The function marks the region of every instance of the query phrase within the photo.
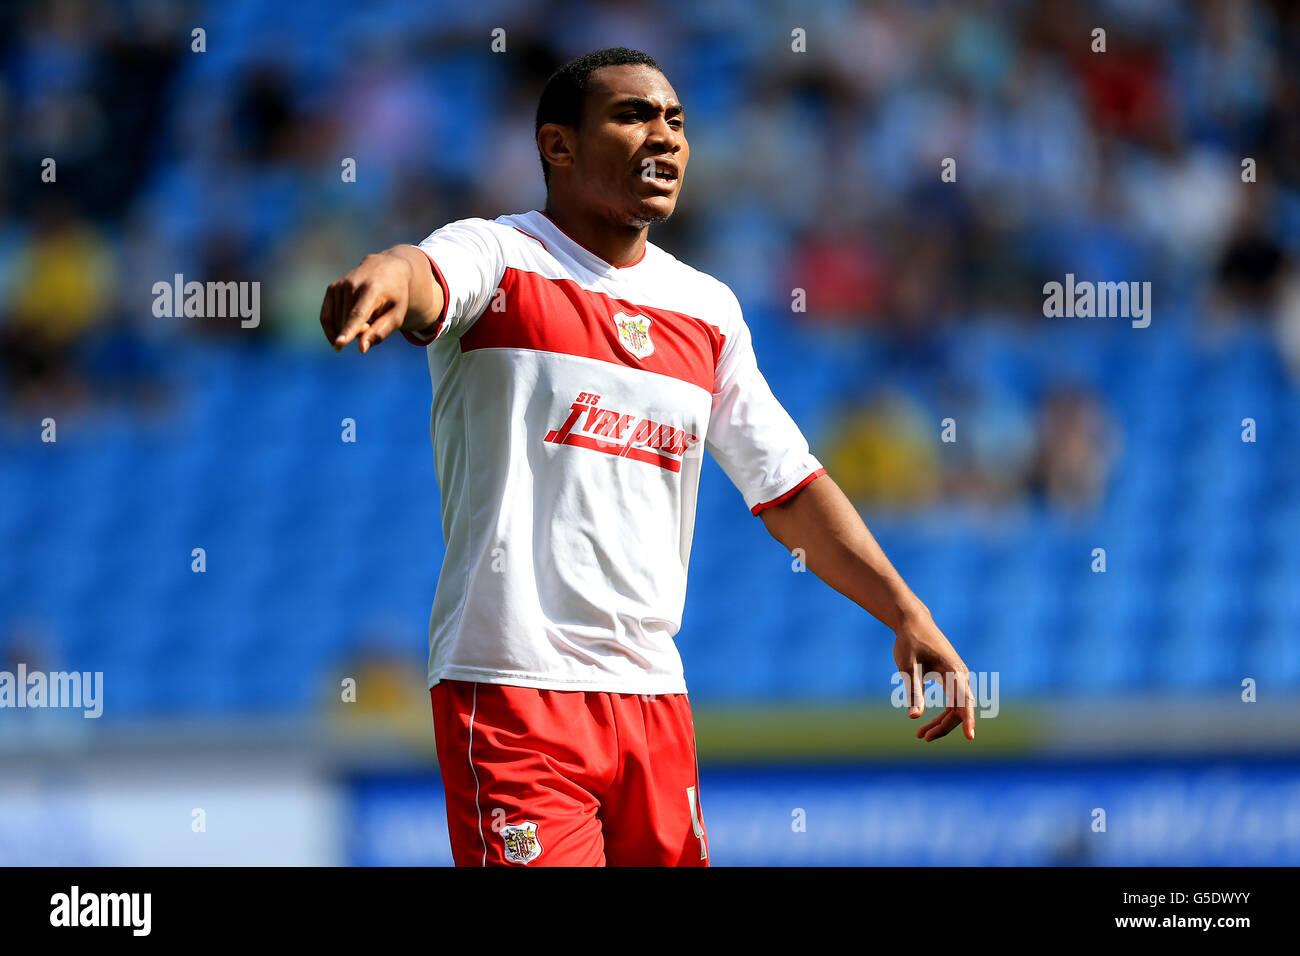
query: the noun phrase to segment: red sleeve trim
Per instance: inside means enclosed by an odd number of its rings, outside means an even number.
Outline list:
[[[426,250],[421,249],[425,254],[430,264],[432,272],[438,282],[443,294],[443,306],[437,321],[434,334],[431,338],[423,339],[417,337],[405,329],[401,330],[404,337],[413,344],[422,348],[426,347],[434,341],[442,331],[445,325],[449,300],[449,288],[444,277],[436,263]]]
[[[756,504],[751,510],[752,515],[757,515],[763,510],[786,501],[811,482],[818,477],[826,474],[826,469],[822,466],[810,474],[788,491],[776,498],[769,501]]]

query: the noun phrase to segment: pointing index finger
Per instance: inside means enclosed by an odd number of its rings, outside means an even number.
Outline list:
[[[335,284],[331,284],[326,290],[323,299],[320,312],[320,322],[323,332],[333,348],[337,351],[339,347],[334,341],[338,333],[341,320],[340,307],[340,291]]]
[[[351,307],[347,312],[343,327],[334,341],[337,347],[342,348],[348,344],[366,327],[380,297],[378,292],[372,287],[365,286],[355,294]]]

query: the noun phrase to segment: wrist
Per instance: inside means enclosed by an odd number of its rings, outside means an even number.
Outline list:
[[[400,281],[404,281],[408,291],[406,308],[400,329],[423,339],[432,339],[433,321],[428,314],[427,304],[422,301],[421,290],[418,280],[419,266],[427,262],[427,258],[423,252],[413,245],[399,245],[386,250],[382,253],[396,261],[395,266],[403,271]]]
[[[895,614],[896,625],[892,629],[899,631],[921,628],[931,625],[933,621],[931,613],[926,605],[914,595],[909,595],[897,603]]]

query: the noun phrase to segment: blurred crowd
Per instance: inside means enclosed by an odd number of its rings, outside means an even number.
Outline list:
[[[1075,386],[1060,386],[1045,397],[1036,412],[992,389],[962,393],[963,424],[948,418],[938,433],[924,409],[901,391],[883,390],[847,410],[830,443],[820,452],[827,467],[851,500],[893,511],[909,511],[939,504],[1003,505],[1030,499],[1068,513],[1086,514],[1100,502],[1117,455],[1117,429],[1094,394]],[[971,435],[959,435],[959,428],[971,427]]]
[[[951,329],[977,323],[1042,324],[1042,285],[1068,273],[1097,280],[1151,280],[1166,315],[1187,313],[1207,329],[1249,323],[1268,327],[1297,377],[1300,365],[1300,7],[1286,2],[871,2],[443,4],[52,2],[3,7],[0,17],[0,379],[9,413],[117,399],[148,403],[165,389],[168,350],[209,338],[247,348],[322,348],[317,317],[324,286],[370,250],[419,240],[444,222],[539,207],[544,197],[532,129],[537,94],[550,70],[569,57],[601,46],[636,46],[659,59],[690,111],[691,161],[678,214],[651,239],[731,284],[751,314],[776,316],[808,333],[879,338],[908,355]],[[978,410],[971,442],[946,445],[904,394],[870,391],[847,397],[842,423],[826,451],[858,501],[912,507],[952,495],[999,501],[1033,494],[1075,508],[1101,495],[1118,443],[1102,397],[1074,385],[1031,400],[973,381],[962,407]],[[231,320],[156,318],[151,287],[178,274],[202,281],[261,281],[264,317],[255,329]],[[807,311],[791,311],[792,289],[807,290]],[[506,49],[491,49],[498,27]]]

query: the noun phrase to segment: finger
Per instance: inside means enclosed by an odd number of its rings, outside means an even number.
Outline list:
[[[916,735],[918,738],[922,738],[932,729],[937,727],[943,722],[946,711],[933,718],[933,719],[926,724],[918,728]]]
[[[378,316],[372,316],[371,321],[359,338],[359,348],[363,354],[375,345],[384,340],[401,325],[402,318],[396,308],[391,307]]]
[[[944,714],[937,718],[924,728],[921,734],[921,738],[928,742],[944,735],[951,730],[953,722],[950,718],[950,712],[945,711]]]
[[[331,331],[333,320],[332,300],[333,294],[333,285],[327,287],[324,294],[320,310],[320,324],[324,333],[326,338],[332,343],[334,336]]]
[[[939,723],[939,726],[929,731],[924,738],[927,742],[938,739],[948,734],[953,728],[961,723],[961,712],[954,709],[947,711]]]
[[[341,288],[336,284],[332,283],[326,290],[321,307],[320,322],[325,335],[330,344],[337,352],[340,347],[333,342],[339,333],[342,320],[341,303]]]
[[[343,330],[348,310],[353,302],[353,291],[345,286],[341,285],[335,288],[333,303],[333,332],[334,338],[330,341],[337,351],[341,351],[343,346],[337,341]]]
[[[347,311],[343,326],[334,342],[341,348],[348,344],[365,329],[373,313],[382,300],[380,293],[371,286],[364,286],[353,294],[351,307]]]
[[[975,734],[975,702],[970,685],[969,672],[964,672],[963,677],[965,692],[964,703],[960,709],[961,713],[961,720],[966,738],[973,741]]]
[[[909,717],[914,719],[919,717],[924,711],[924,687],[922,665],[918,660],[913,660],[911,676],[911,699],[909,703]]]

